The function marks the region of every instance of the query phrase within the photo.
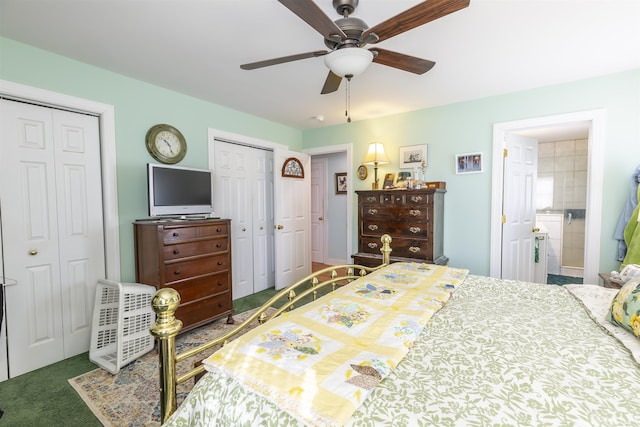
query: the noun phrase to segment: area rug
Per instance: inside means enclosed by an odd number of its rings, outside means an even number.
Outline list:
[[[115,376],[104,369],[99,368],[68,380],[71,385],[104,426],[126,426],[135,427],[160,426],[159,380],[158,371],[158,353],[155,349],[124,367]],[[256,310],[252,310],[234,315],[235,325],[226,325],[226,317],[217,322],[192,330],[176,338],[176,352],[182,352],[218,337],[241,323]],[[182,362],[177,366],[178,376],[193,368],[194,363],[213,353],[215,348]],[[193,386],[193,379],[178,386],[177,404],[181,403]],[[258,321],[254,321],[247,330],[258,325]]]

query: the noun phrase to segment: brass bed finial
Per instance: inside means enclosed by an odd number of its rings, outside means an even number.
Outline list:
[[[253,321],[257,319],[261,323],[280,314],[286,309],[290,309],[299,301],[309,295],[316,299],[318,290],[326,285],[331,285],[334,291],[338,282],[343,281],[349,282],[389,264],[391,249],[390,244],[392,239],[387,233],[381,236],[382,246],[381,250],[383,263],[375,268],[352,264],[327,267],[312,274],[280,291],[244,321],[234,329],[211,341],[177,355],[175,351],[175,340],[182,327],[182,322],[174,316],[180,304],[180,294],[172,288],[163,288],[157,291],[151,301],[153,309],[157,316],[156,323],[151,326],[150,333],[158,342],[160,391],[161,424],[165,423],[177,408],[176,391],[177,385],[203,372],[205,367],[200,365],[178,378],[175,364],[216,345],[224,345],[230,337],[236,335]],[[265,311],[280,299],[284,295],[288,296],[288,301],[271,315],[266,315]],[[331,279],[319,283],[317,276],[331,271]],[[344,269],[347,273],[338,277],[337,269]],[[294,289],[311,286],[297,294]]]

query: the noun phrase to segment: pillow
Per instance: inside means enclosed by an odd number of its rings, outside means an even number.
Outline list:
[[[636,337],[640,338],[640,276],[628,281],[618,292],[612,300],[609,311],[607,315],[607,320],[613,324],[622,327],[631,331]]]

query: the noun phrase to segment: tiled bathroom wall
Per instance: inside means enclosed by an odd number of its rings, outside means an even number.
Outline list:
[[[559,214],[563,215],[562,236],[549,236],[561,240],[561,253],[556,255],[560,260],[548,260],[552,265],[557,261],[561,268],[561,275],[581,276],[581,270],[584,266],[584,248],[586,204],[588,143],[588,139],[579,139],[538,143],[537,212],[541,214]]]

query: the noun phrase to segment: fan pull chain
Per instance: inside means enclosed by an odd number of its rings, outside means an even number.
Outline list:
[[[345,115],[347,118],[347,122],[349,123],[351,122],[350,111],[350,81],[353,76],[349,74],[344,76],[347,80],[346,85],[346,101],[345,99],[346,105]]]

